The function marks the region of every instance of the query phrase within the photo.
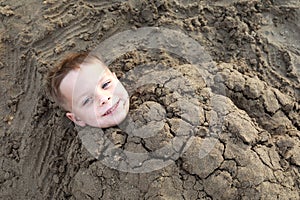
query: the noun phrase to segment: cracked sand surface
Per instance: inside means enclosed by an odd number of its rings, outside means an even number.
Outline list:
[[[25,3],[13,0],[8,2],[0,1],[1,32],[0,93],[1,97],[0,110],[1,142],[0,199],[299,199],[300,187],[300,95],[299,2],[295,1],[258,1],[188,1],[175,0],[127,1],[43,1],[30,0]],[[176,149],[176,139],[172,144],[177,153],[182,151],[182,155],[165,168],[147,173],[127,173],[109,168],[90,154],[72,125],[47,96],[43,87],[43,81],[48,69],[68,52],[94,48],[101,42],[115,33],[147,26],[159,26],[182,31],[200,43],[210,55],[217,67],[211,74],[214,78],[214,87],[210,88],[193,65],[181,58],[162,50],[158,51],[140,49],[129,52],[112,63],[112,69],[120,77],[124,77],[125,86],[130,86],[142,74],[130,73],[136,66],[145,65],[149,71],[146,80],[162,81],[158,84],[146,84],[133,91],[131,97],[131,118],[141,131],[129,135],[116,126],[103,131],[116,147],[133,152],[148,153],[164,146],[177,136],[192,138],[192,142],[188,149]],[[163,155],[158,155],[156,160],[143,159],[142,165],[152,167],[156,164],[163,164]],[[175,69],[162,73],[162,68]],[[151,130],[158,133],[150,137]],[[216,135],[211,130],[220,130]],[[142,139],[137,136],[150,136]],[[134,163],[138,168],[140,163]]]

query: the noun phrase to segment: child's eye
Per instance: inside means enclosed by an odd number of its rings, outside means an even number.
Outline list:
[[[91,99],[93,98],[89,97],[84,100],[82,105],[84,106],[91,102],[93,100]]]
[[[108,87],[111,82],[112,81],[108,81],[106,82],[102,85],[102,89],[104,89]]]

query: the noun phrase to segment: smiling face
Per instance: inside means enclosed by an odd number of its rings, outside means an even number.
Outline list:
[[[68,105],[70,111],[66,114],[68,118],[78,125],[81,126],[89,125],[95,127],[105,128],[117,125],[125,119],[129,109],[129,97],[126,90],[117,78],[115,74],[110,71],[103,63],[95,59],[92,62],[81,64],[79,68],[71,71],[65,76],[60,85],[60,90],[64,97]]]

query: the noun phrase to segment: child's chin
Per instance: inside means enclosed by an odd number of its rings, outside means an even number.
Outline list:
[[[112,117],[110,121],[112,122],[108,124],[98,123],[97,127],[100,128],[107,128],[117,126],[117,125],[122,123],[126,118],[127,114],[127,112],[125,112],[120,115],[116,117]]]

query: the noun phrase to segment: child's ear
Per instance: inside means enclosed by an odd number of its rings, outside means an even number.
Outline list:
[[[72,113],[68,112],[67,114],[66,112],[66,116],[72,121],[76,124],[82,127],[86,126],[86,123],[82,121],[78,118],[76,117],[74,113]]]

